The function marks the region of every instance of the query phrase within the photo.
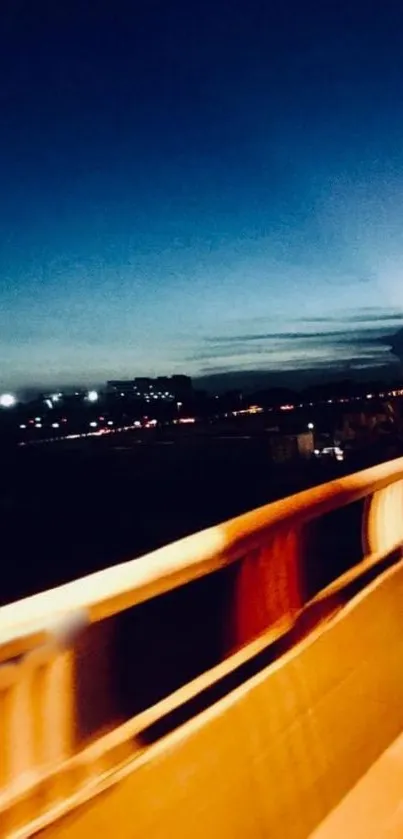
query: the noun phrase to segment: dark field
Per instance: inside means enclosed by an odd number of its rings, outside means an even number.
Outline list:
[[[2,583],[0,599],[2,604],[102,568],[140,555],[183,536],[305,487],[333,477],[335,468],[302,465],[292,470],[288,467],[274,467],[269,458],[267,441],[263,436],[199,437],[185,434],[179,439],[159,439],[152,431],[142,435],[129,432],[123,435],[22,448],[3,456],[0,496],[0,517],[2,540]]]

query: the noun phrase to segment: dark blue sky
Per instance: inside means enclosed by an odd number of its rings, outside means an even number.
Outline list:
[[[195,3],[137,0],[111,2],[2,0],[0,16],[0,387],[102,381],[109,377],[185,371],[193,375],[237,370],[360,369],[389,363],[389,352],[372,337],[395,331],[403,322],[403,8],[400,3],[283,2],[218,0]]]

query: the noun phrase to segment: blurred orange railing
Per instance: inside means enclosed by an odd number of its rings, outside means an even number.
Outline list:
[[[289,497],[184,539],[151,554],[0,608],[0,835],[7,836],[50,814],[84,789],[96,786],[98,779],[146,748],[152,738],[178,725],[239,685],[309,633],[316,624],[328,619],[381,571],[400,560],[403,540],[403,458]],[[343,540],[340,549],[335,543],[338,536]]]

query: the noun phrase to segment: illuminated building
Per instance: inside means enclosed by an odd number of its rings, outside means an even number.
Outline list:
[[[269,445],[271,456],[274,462],[280,463],[292,460],[300,457],[305,458],[311,457],[314,451],[314,437],[311,431],[295,434],[274,434],[269,437]]]
[[[182,375],[175,375],[171,376],[160,376],[155,378],[145,377],[139,377],[129,380],[111,380],[107,382],[107,390],[109,394],[113,394],[117,396],[148,401],[158,400],[167,401],[174,401],[181,399],[189,398],[193,393],[192,381],[189,377]]]

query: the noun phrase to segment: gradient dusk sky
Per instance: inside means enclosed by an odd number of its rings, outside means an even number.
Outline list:
[[[403,5],[398,2],[271,2],[267,0],[207,0],[200,2],[149,0],[78,0],[2,0],[0,11],[0,388],[72,383],[95,383],[114,377],[182,372],[194,375],[238,370],[377,369],[393,361],[387,348],[373,339],[403,326]]]

